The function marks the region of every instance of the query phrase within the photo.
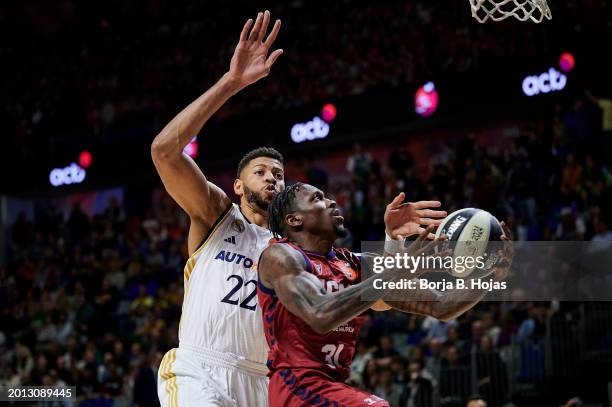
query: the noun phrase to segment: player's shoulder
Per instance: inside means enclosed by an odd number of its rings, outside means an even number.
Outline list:
[[[265,257],[271,259],[275,258],[277,259],[281,259],[285,257],[293,257],[299,254],[298,251],[285,241],[286,240],[272,240],[262,253],[262,257]]]
[[[280,266],[298,265],[305,266],[305,260],[300,252],[289,244],[284,240],[273,241],[268,247],[266,247],[263,251],[260,258],[260,262],[267,262],[282,265]]]

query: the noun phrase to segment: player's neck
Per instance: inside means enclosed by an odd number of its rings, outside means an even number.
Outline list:
[[[268,222],[267,213],[259,208],[252,206],[248,203],[242,202],[240,204],[240,209],[242,213],[246,218],[251,223],[267,229],[268,227]]]
[[[291,241],[303,250],[323,255],[327,255],[332,249],[334,240],[326,239],[319,236],[308,234],[298,234],[300,235],[290,237]]]

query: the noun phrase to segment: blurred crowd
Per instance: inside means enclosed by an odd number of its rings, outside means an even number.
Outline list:
[[[2,312],[0,327],[0,381],[5,384],[40,385],[62,384],[76,385],[80,398],[92,399],[82,405],[112,405],[132,405],[151,406],[157,403],[156,372],[164,352],[176,344],[182,297],[182,270],[187,253],[185,247],[186,219],[168,200],[141,217],[126,217],[124,209],[113,199],[104,213],[89,218],[77,204],[66,220],[53,208],[38,214],[35,224],[21,216],[13,226],[10,237],[11,256],[6,267],[0,268],[0,300]]]
[[[157,404],[156,377],[163,353],[176,345],[183,289],[182,279],[187,221],[167,197],[159,206],[142,217],[126,216],[121,206],[112,201],[107,211],[90,218],[76,205],[67,220],[52,210],[38,216],[34,224],[22,217],[11,227],[11,258],[0,270],[0,385],[75,385],[81,406],[152,406]],[[392,312],[367,315],[360,336],[357,353],[352,366],[351,382],[391,401],[393,406],[431,406],[434,401],[434,388],[446,405],[461,405],[471,393],[471,378],[468,368],[473,358],[484,366],[480,373],[493,381],[506,376],[504,362],[493,350],[518,341],[543,339],[545,319],[550,308],[545,304],[519,303],[507,310],[498,303],[480,306],[457,321],[441,322],[434,319]],[[497,405],[506,389],[490,391],[485,384],[478,390]]]
[[[78,139],[80,144],[138,137],[133,128],[160,128],[177,110],[206,89],[226,71],[243,22],[257,12],[256,6],[241,0],[219,2],[183,1],[180,6],[170,0],[89,2],[81,0],[63,0],[58,3],[28,1],[3,3],[0,7],[0,29],[5,39],[0,50],[7,63],[3,91],[0,95],[0,115],[13,144],[25,154],[37,145],[47,151],[72,138]],[[285,50],[271,77],[250,89],[248,97],[236,98],[212,119],[216,121],[237,113],[262,107],[285,109],[325,99],[357,94],[373,88],[386,88],[421,80],[548,56],[544,50],[555,52],[582,44],[595,42],[610,29],[610,3],[603,0],[567,1],[557,7],[553,2],[554,24],[502,24],[480,25],[471,18],[467,2],[442,3],[427,1],[384,0],[380,1],[348,0],[330,2],[294,0],[289,2],[275,2],[270,5],[273,18],[281,18],[284,24],[277,44]],[[21,35],[12,38],[11,33],[19,31]]]
[[[18,385],[76,384],[83,405],[156,405],[156,374],[162,355],[176,344],[183,288],[182,271],[186,257],[187,217],[164,195],[137,215],[126,213],[125,205],[112,198],[104,212],[89,217],[77,204],[66,218],[51,204],[37,211],[35,221],[21,215],[8,231],[8,261],[0,270],[0,383]],[[330,175],[325,167],[325,155],[306,164],[298,177],[332,192],[345,211],[352,236],[339,244],[350,246],[381,237],[385,205],[399,190],[419,199],[440,199],[447,211],[470,206],[487,209],[506,221],[520,240],[612,240],[609,214],[604,209],[612,207],[612,178],[610,174],[609,134],[598,131],[596,107],[582,101],[558,108],[548,121],[537,122],[509,139],[505,148],[492,149],[480,143],[473,135],[458,135],[451,141],[435,142],[424,170],[406,145],[394,146],[384,163],[372,159],[367,146],[356,145],[352,154],[346,156],[346,171]],[[489,405],[500,405],[507,400],[511,380],[534,381],[543,370],[543,346],[547,320],[557,309],[549,303],[518,302],[514,303],[482,303],[458,319],[446,322],[395,312],[367,314],[352,367],[351,382],[391,401],[393,406],[461,406],[475,389],[489,400]],[[528,362],[515,367],[517,345],[528,350]]]
[[[375,160],[365,147],[357,143],[346,161],[346,172],[342,174],[327,174],[324,159],[304,162],[297,176],[300,181],[312,183],[331,193],[347,213],[346,218],[353,236],[345,243],[359,250],[360,241],[377,240],[384,229],[383,217],[386,205],[401,191],[405,191],[408,200],[439,200],[449,213],[462,208],[473,207],[487,210],[508,224],[519,240],[554,240],[575,241],[612,239],[611,214],[604,209],[612,207],[612,131],[602,129],[602,110],[584,96],[566,106],[556,105],[550,118],[534,120],[530,125],[511,129],[515,134],[505,140],[477,140],[476,134],[467,132],[448,139],[426,142],[427,157],[414,157],[408,143],[420,142],[416,136],[407,143],[391,147],[386,161]]]

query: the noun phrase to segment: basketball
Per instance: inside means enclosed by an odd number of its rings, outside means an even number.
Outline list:
[[[501,225],[497,218],[488,212],[477,208],[465,208],[453,212],[442,221],[436,232],[436,239],[442,235],[447,237],[448,245],[453,251],[452,255],[455,261],[451,273],[454,277],[465,278],[478,269],[478,277],[482,278],[492,271],[492,267],[497,261],[497,251],[500,247],[499,243],[503,234]],[[469,257],[477,258],[482,257],[481,262],[470,265],[466,263],[473,263],[463,260]]]

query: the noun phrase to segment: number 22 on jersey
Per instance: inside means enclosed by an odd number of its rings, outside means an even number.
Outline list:
[[[257,280],[249,280],[245,282],[243,278],[239,275],[230,275],[226,281],[235,280],[233,283],[234,285],[221,301],[233,305],[238,305],[243,308],[253,311],[255,311],[257,304],[256,298],[257,292],[256,290],[257,286]],[[253,286],[252,291],[245,297],[241,298],[237,293],[244,287],[249,285]]]

